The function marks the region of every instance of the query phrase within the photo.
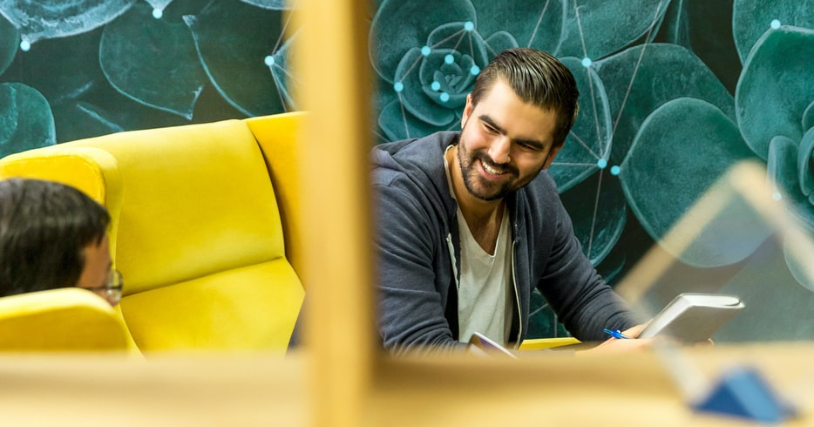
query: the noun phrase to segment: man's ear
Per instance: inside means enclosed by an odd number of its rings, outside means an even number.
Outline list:
[[[467,95],[465,107],[462,115],[461,122],[461,128],[463,129],[468,118],[472,111],[473,107],[472,102],[472,98],[471,93]]]

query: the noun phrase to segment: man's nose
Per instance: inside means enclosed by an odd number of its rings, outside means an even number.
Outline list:
[[[510,158],[511,141],[508,137],[504,136],[498,136],[493,142],[488,152],[490,159],[496,164],[505,164],[509,162]]]

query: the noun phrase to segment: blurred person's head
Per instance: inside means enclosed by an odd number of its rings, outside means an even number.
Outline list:
[[[34,179],[12,179],[0,181],[0,296],[5,296],[65,287],[80,287],[93,291],[112,304],[118,303],[121,287],[121,278],[112,266],[106,229],[111,219],[105,208],[77,189],[60,183]]]

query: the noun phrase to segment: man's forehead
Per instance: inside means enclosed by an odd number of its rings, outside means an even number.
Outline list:
[[[524,102],[506,82],[497,80],[473,107],[471,113],[471,117],[488,123],[495,126],[508,133],[510,137],[522,139],[534,139],[546,144],[551,143],[556,125],[557,113],[554,109],[545,109],[530,102]]]

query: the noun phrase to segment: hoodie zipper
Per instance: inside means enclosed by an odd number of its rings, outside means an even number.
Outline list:
[[[518,333],[516,343],[514,348],[516,349],[520,347],[521,343],[520,339],[521,339],[523,331],[522,311],[520,307],[520,301],[515,271],[516,244],[516,240],[513,240],[512,247],[512,258],[511,262],[512,276],[512,280],[515,293],[515,300],[517,304],[517,309],[519,325]]]
[[[457,268],[457,261],[455,256],[454,247],[452,240],[451,232],[449,233],[446,238],[447,243],[450,256],[454,279],[455,279],[456,289],[459,289],[459,280]]]

